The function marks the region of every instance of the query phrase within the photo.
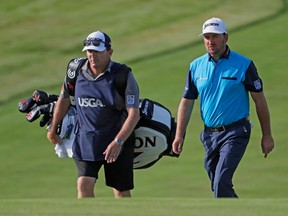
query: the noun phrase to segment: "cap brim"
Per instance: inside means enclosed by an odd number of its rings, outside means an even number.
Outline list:
[[[100,52],[102,52],[107,48],[103,45],[101,45],[96,47],[96,46],[91,45],[89,46],[85,46],[82,51],[92,50]]]
[[[222,34],[226,33],[227,35],[227,32],[224,32],[220,31],[222,32],[218,31],[205,31],[207,32],[203,32],[199,34],[199,36],[203,36],[205,34],[210,34],[208,33],[215,34]]]

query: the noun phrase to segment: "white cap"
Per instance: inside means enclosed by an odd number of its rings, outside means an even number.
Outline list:
[[[224,21],[219,18],[210,18],[212,19],[208,19],[203,25],[202,32],[201,36],[202,35],[206,33],[222,34],[225,33],[227,34],[226,26],[224,22]]]
[[[111,48],[111,41],[110,37],[106,34],[102,32],[98,31],[92,33],[87,36],[86,40],[83,41],[84,45],[84,47],[82,51],[90,50],[94,50],[99,52],[103,52],[106,48]],[[96,46],[91,43],[87,45],[85,45],[85,41],[94,41],[92,40],[98,41],[100,42],[98,46]]]

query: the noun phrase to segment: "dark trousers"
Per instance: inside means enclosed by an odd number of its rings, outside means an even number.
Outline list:
[[[237,198],[238,197],[234,190],[232,181],[233,175],[245,152],[248,143],[250,138],[251,130],[251,126],[249,120],[236,125],[224,131],[218,132],[213,132],[205,130],[201,132],[201,140],[205,148],[205,155],[204,162],[205,168],[207,172],[211,182],[211,188],[214,193],[214,198],[227,197]]]

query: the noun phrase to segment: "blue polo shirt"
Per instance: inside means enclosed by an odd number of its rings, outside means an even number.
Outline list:
[[[200,103],[201,117],[205,125],[209,127],[213,127],[231,124],[232,123],[238,120],[249,116],[249,98],[248,91],[259,92],[263,91],[262,82],[258,75],[257,70],[253,62],[249,59],[237,53],[230,50],[228,45],[226,51],[216,64],[208,53],[198,58],[191,62],[187,77],[183,98],[194,100],[200,97]]]

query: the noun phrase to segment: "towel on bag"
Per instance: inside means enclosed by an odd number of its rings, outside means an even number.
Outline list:
[[[62,144],[56,144],[55,147],[55,153],[59,156],[57,157],[63,158],[70,157],[71,159],[73,155],[72,148],[75,139],[76,123],[76,110],[74,107],[70,107],[70,108],[64,118],[63,118],[60,130],[60,134],[59,135],[62,141]]]

